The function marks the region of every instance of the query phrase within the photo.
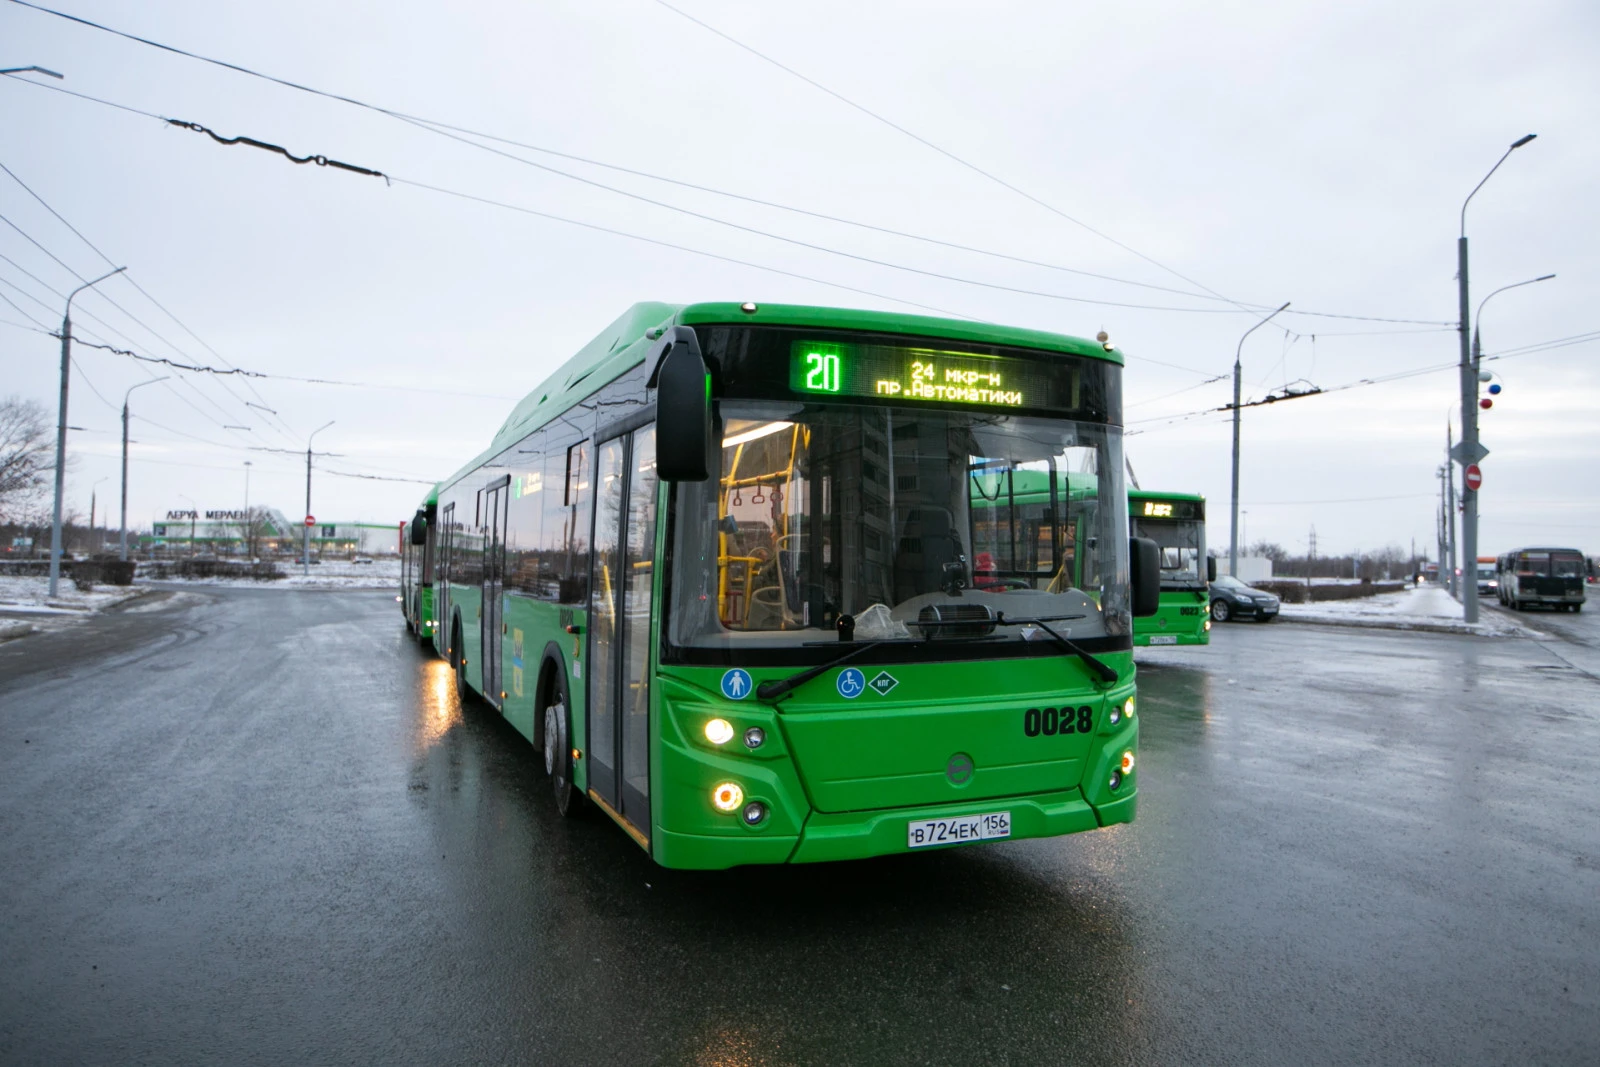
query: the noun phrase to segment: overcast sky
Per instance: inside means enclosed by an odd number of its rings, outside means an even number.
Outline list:
[[[588,0],[533,4],[61,2],[62,10],[116,29],[379,106],[618,166],[1127,282],[1111,282],[819,220],[505,145],[500,150],[776,238],[629,199],[376,113],[171,54],[2,0],[0,68],[38,64],[67,76],[53,86],[387,173],[398,182],[309,165],[26,84],[0,78],[0,161],[127,274],[76,298],[74,336],[176,360],[362,383],[361,388],[187,375],[84,346],[75,350],[69,504],[87,515],[91,490],[115,502],[122,394],[154,373],[173,377],[134,394],[130,521],[143,525],[172,507],[242,507],[248,459],[250,500],[298,516],[304,504],[304,459],[255,448],[303,449],[313,428],[329,469],[388,478],[439,479],[483,447],[515,401],[634,301],[750,300],[943,312],[1085,336],[1105,328],[1127,354],[1128,452],[1142,487],[1203,492],[1211,501],[1210,543],[1227,545],[1229,417],[1168,418],[1227,404],[1235,345],[1258,316],[1225,301],[1292,308],[1244,343],[1246,399],[1309,383],[1327,389],[1457,359],[1455,246],[1461,202],[1517,136],[1537,132],[1477,194],[1468,213],[1473,307],[1494,288],[1554,271],[1557,279],[1496,296],[1481,319],[1486,354],[1599,332],[1600,7],[1589,3],[773,3],[673,0],[682,11],[1056,209],[1042,207],[652,0]],[[1312,526],[1323,554],[1415,543],[1430,554],[1446,422],[1460,417],[1456,373],[1442,370],[1244,411],[1243,534],[1303,553]],[[1505,391],[1483,419],[1482,551],[1553,541],[1599,550],[1600,342],[1593,340],[1494,361]],[[55,406],[59,351],[62,295],[108,264],[3,172],[0,230],[0,389]],[[318,474],[312,509],[323,520],[399,521],[412,511],[424,485]],[[680,250],[424,190],[415,181],[707,253]],[[949,281],[798,246],[793,240],[988,285]]]

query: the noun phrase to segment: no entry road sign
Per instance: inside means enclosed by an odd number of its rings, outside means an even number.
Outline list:
[[[1475,464],[1471,464],[1466,467],[1464,473],[1464,481],[1467,488],[1473,491],[1479,490],[1482,484],[1482,474],[1480,468]]]

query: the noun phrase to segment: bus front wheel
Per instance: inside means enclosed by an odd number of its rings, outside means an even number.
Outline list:
[[[572,766],[565,686],[559,679],[553,683],[552,698],[545,711],[543,729],[543,750],[545,770],[549,776],[557,809],[562,816],[572,816],[577,810],[577,794],[572,784]]]

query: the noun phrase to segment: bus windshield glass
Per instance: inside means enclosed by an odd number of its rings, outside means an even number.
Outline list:
[[[1051,619],[1050,626],[1087,647],[1125,647],[1130,628],[1120,428],[1100,424],[981,411],[800,402],[724,401],[720,471],[710,480],[675,486],[667,650],[689,662],[803,663],[839,654],[841,629],[860,641],[919,642],[927,655],[967,658],[957,647],[1009,645],[1042,639],[1036,627],[1005,625],[999,617]],[[1029,478],[1059,488],[1018,505],[1014,486]],[[1039,654],[1059,652],[1046,638]]]
[[[1206,584],[1200,561],[1205,557],[1204,523],[1199,521],[1166,521],[1140,518],[1133,520],[1133,535],[1153,539],[1160,548],[1160,575],[1162,589],[1203,589]]]

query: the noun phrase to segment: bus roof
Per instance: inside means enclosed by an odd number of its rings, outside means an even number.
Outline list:
[[[680,305],[642,301],[634,305],[558,368],[516,405],[488,447],[435,487],[428,500],[436,501],[439,488],[457,480],[645,359],[654,339],[646,335],[672,325],[751,325],[800,326],[902,334],[1015,346],[1104,360],[1122,365],[1124,361],[1121,351],[1097,341],[1067,335],[970,321],[842,308],[773,304],[755,305],[756,311],[746,312],[742,303],[714,302]]]

